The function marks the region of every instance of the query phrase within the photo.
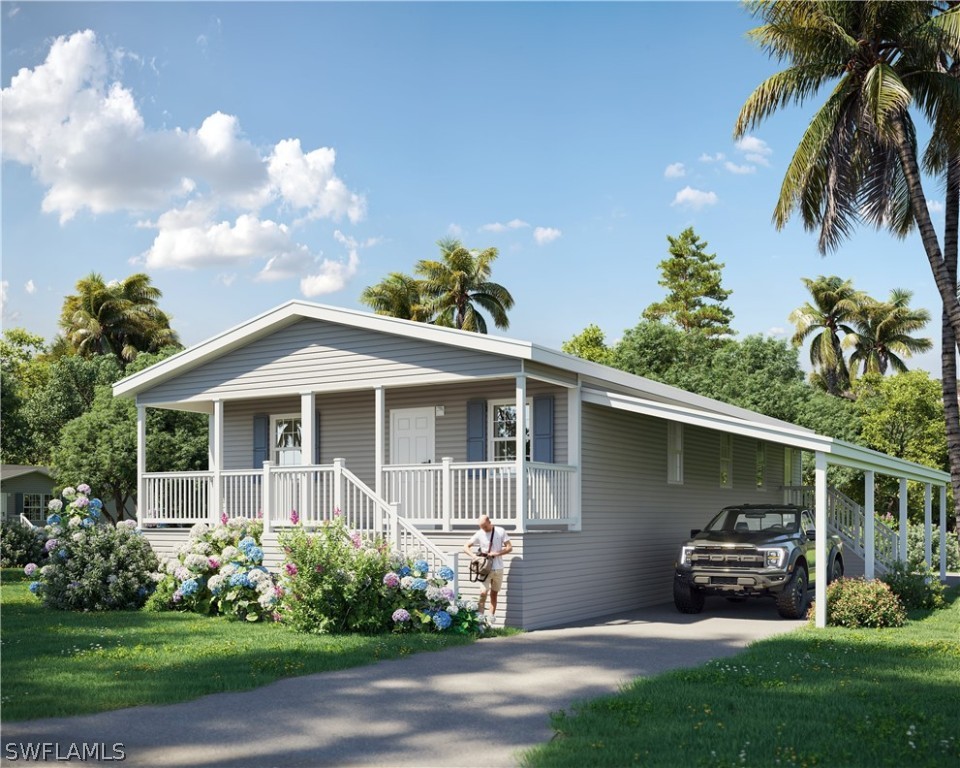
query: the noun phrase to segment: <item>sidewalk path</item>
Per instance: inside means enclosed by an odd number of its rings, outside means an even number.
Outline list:
[[[770,600],[734,604],[711,597],[703,614],[685,617],[669,606],[641,610],[592,623],[482,640],[470,646],[419,654],[350,670],[286,679],[252,691],[211,695],[183,704],[134,708],[88,716],[4,724],[3,765],[24,765],[7,759],[9,743],[58,742],[63,756],[73,744],[105,743],[108,756],[115,741],[124,744],[124,766],[227,768],[285,766],[455,766],[491,768],[516,765],[518,752],[550,739],[549,713],[587,699],[614,692],[630,680],[736,653],[750,642],[792,630],[804,622],[780,620]]]

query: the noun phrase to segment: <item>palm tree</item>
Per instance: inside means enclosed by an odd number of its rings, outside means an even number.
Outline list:
[[[791,343],[799,347],[812,335],[809,354],[816,375],[812,379],[832,395],[839,396],[849,388],[849,374],[842,349],[840,334],[854,334],[853,324],[863,300],[862,294],[854,289],[851,281],[834,276],[820,276],[815,280],[802,278],[813,299],[790,313],[789,320],[797,327]]]
[[[422,288],[425,305],[433,316],[435,324],[487,334],[486,320],[479,309],[489,312],[497,328],[505,329],[510,326],[506,311],[513,307],[514,301],[509,291],[498,283],[490,282],[491,266],[498,254],[497,248],[489,248],[479,252],[466,249],[459,240],[438,240],[441,253],[441,261],[421,260],[416,264],[416,272],[422,276]]]
[[[904,372],[908,369],[902,358],[916,353],[930,351],[933,342],[928,338],[912,336],[911,334],[924,328],[930,320],[930,313],[924,309],[913,309],[908,306],[913,293],[903,289],[893,289],[889,301],[885,302],[867,299],[863,302],[855,319],[856,329],[852,337],[855,349],[850,359],[851,372],[862,366],[863,373],[874,372],[884,375],[890,366],[897,372]]]
[[[401,272],[392,272],[381,282],[364,289],[360,297],[361,301],[369,306],[378,314],[421,322],[430,322],[432,316],[423,303],[421,281]]]
[[[65,297],[59,324],[68,342],[77,354],[88,356],[112,353],[123,367],[141,351],[154,352],[165,346],[179,346],[177,334],[170,328],[169,317],[157,307],[157,303],[162,294],[160,290],[150,284],[150,277],[142,273],[134,274],[121,281],[105,282],[101,274],[91,273],[76,283],[77,294]]]

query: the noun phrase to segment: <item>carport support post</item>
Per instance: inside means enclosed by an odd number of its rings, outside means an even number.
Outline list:
[[[219,521],[223,505],[222,492],[223,446],[223,435],[224,403],[220,398],[213,401],[213,412],[209,415],[208,440],[208,465],[213,474],[208,513],[208,523],[214,527]]]
[[[145,483],[144,476],[146,469],[146,407],[137,402],[137,453],[136,457],[137,465],[137,498],[136,511],[138,528],[143,528],[144,520],[144,506],[146,502],[144,495],[144,489]],[[122,516],[124,510],[118,510],[118,516]]]
[[[875,575],[875,475],[873,470],[865,470],[864,475],[865,488],[864,517],[864,531],[865,561],[864,574],[866,579],[873,579]]]
[[[900,478],[899,487],[899,550],[900,548],[899,559],[906,564],[908,558],[907,519],[907,515],[908,487],[906,478]]]
[[[827,573],[827,544],[829,536],[827,526],[827,498],[828,494],[827,477],[827,461],[826,454],[818,450],[815,455],[815,525],[817,533],[815,543],[815,602],[815,625],[819,628],[826,627],[827,607],[826,587]]]
[[[940,542],[939,546],[940,576],[941,581],[945,581],[946,577],[946,505],[947,501],[946,496],[946,486],[941,484],[939,496],[939,509],[940,515],[939,519],[940,527]]]
[[[928,570],[932,567],[932,485],[926,482],[924,494],[924,551],[925,565]]]

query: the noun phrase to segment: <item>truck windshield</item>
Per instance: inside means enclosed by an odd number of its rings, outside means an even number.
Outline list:
[[[735,508],[723,510],[708,524],[705,530],[710,531],[740,532],[744,533],[757,532],[788,532],[793,533],[799,531],[799,513],[791,510],[744,510]]]

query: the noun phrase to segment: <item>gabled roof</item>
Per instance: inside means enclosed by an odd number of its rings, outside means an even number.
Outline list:
[[[3,464],[0,467],[0,481],[8,481],[15,478],[34,473],[45,475],[53,481],[52,469],[42,466]]]

